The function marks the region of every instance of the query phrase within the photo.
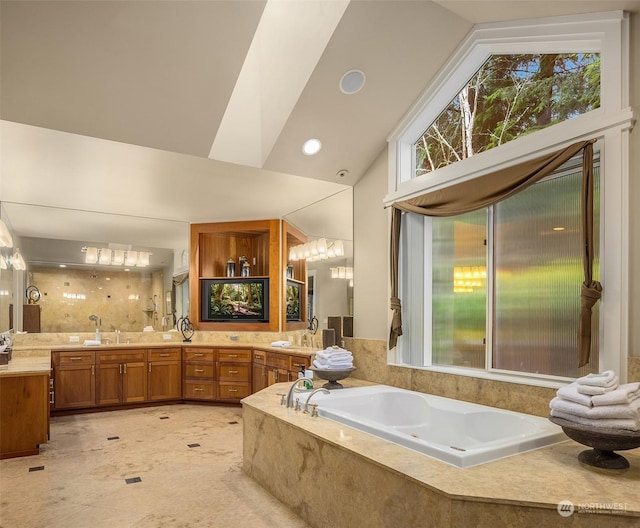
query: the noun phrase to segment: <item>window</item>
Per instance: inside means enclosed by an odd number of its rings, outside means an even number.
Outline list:
[[[551,386],[561,378],[572,378],[584,372],[613,368],[625,379],[628,350],[628,205],[627,201],[629,133],[634,119],[628,104],[628,16],[619,12],[555,18],[511,27],[505,24],[478,26],[390,137],[389,153],[392,163],[389,178],[389,192],[384,202],[388,204],[466,181],[557,150],[582,139],[598,139],[594,149],[599,157],[596,175],[597,191],[594,210],[598,223],[594,231],[601,258],[594,261],[595,276],[602,282],[605,295],[594,312],[591,363],[580,372],[574,359],[582,265],[581,260],[579,194],[581,168],[568,163],[558,172],[515,196],[483,210],[447,218],[429,218],[407,213],[402,220],[399,289],[402,306],[403,334],[394,350],[393,362],[475,376],[524,381]],[[600,99],[573,111],[555,113],[540,133],[535,126],[524,127],[507,143],[501,142],[454,163],[433,165],[434,170],[424,171],[425,152],[422,156],[418,148],[441,113],[469,82],[493,57],[540,56],[550,53],[576,57],[600,68]]]
[[[600,107],[600,56],[596,53],[557,54],[526,54],[492,55],[463,87],[414,145],[416,161],[416,177],[508,142],[518,137],[580,115]]]
[[[573,160],[556,173],[524,191],[489,208],[453,217],[431,219],[431,240],[426,241],[426,252],[431,254],[432,270],[432,364],[494,369],[555,376],[574,377],[587,373],[589,368],[578,370],[575,360],[577,345],[576,323],[580,312],[580,285],[582,281],[581,196],[582,169],[579,158],[577,165]],[[596,324],[591,343],[591,366],[598,366],[598,340]],[[599,201],[599,179],[595,170],[595,203]],[[598,258],[593,262],[597,270]],[[594,318],[598,317],[596,304]],[[597,252],[597,237],[594,243]]]

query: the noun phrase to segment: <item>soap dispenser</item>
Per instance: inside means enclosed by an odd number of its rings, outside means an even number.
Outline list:
[[[99,328],[96,328],[95,337],[96,342],[100,343],[101,341],[101,336]]]

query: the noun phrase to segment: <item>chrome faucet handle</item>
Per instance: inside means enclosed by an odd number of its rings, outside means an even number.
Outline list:
[[[280,404],[281,405],[285,405],[286,403],[286,394],[281,393],[277,393],[277,395],[281,397]]]
[[[312,409],[311,413],[311,417],[317,417],[318,415],[317,409],[318,405],[317,403],[313,403],[315,404],[311,404]]]
[[[294,410],[296,411],[300,411],[302,407],[301,407],[300,403],[300,399],[296,397]]]

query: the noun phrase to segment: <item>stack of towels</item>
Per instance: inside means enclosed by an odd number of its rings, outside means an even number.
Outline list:
[[[314,367],[322,370],[325,369],[331,369],[336,370],[352,368],[353,366],[353,360],[352,353],[342,348],[334,346],[316,352],[315,358],[313,362]]]
[[[612,370],[596,374],[592,374],[579,378],[573,383],[558,390],[557,396],[550,401],[551,415],[560,418],[579,424],[595,427],[618,429],[636,431],[640,431],[640,382],[619,385],[619,379]]]

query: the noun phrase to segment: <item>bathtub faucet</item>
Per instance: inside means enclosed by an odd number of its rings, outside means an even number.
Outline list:
[[[330,390],[321,387],[314,390],[308,397],[305,403],[304,409],[303,413],[309,413],[308,409],[309,403],[311,399],[316,393],[321,392],[325,393],[326,394],[330,394]],[[312,412],[312,416],[317,416],[317,412]]]
[[[289,389],[289,390],[286,397],[286,407],[289,408],[294,407],[293,398],[293,394],[294,390],[298,385],[300,382],[305,381],[310,381],[312,384],[313,382],[314,381],[309,378],[303,377],[304,378],[300,378],[296,379]]]

